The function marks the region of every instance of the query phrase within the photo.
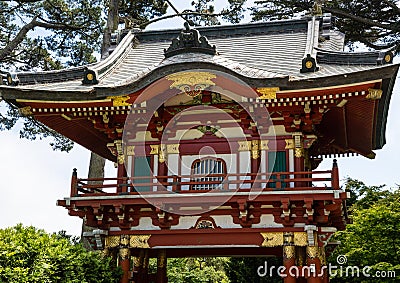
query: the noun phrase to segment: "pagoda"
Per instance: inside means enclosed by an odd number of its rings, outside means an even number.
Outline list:
[[[356,155],[374,158],[374,150],[384,147],[386,122],[391,95],[399,66],[393,63],[394,50],[361,52],[344,52],[344,35],[331,27],[329,14],[324,16],[272,22],[191,28],[187,23],[184,29],[147,31],[134,29],[121,32],[111,54],[102,62],[75,68],[45,72],[10,73],[3,77],[0,92],[1,97],[19,108],[21,114],[30,116],[93,152],[117,164],[115,178],[88,179],[79,177],[75,169],[72,174],[70,196],[58,201],[58,205],[66,208],[71,216],[79,217],[94,230],[84,234],[95,248],[114,258],[124,271],[122,282],[167,282],[166,269],[167,258],[199,256],[272,256],[283,257],[284,270],[282,274],[284,282],[329,282],[325,257],[338,244],[329,240],[334,232],[344,229],[347,221],[346,204],[347,192],[340,187],[338,166],[335,159],[331,168],[317,168],[324,157],[342,157]],[[294,267],[308,267],[311,272],[297,276],[288,273]],[[148,271],[149,258],[157,258],[157,273],[152,275]]]

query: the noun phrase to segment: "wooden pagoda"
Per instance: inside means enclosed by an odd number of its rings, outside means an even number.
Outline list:
[[[117,178],[93,179],[79,178],[77,172],[73,170],[70,196],[58,201],[58,205],[67,208],[69,215],[81,217],[94,230],[85,234],[94,247],[115,258],[124,271],[122,282],[167,282],[166,263],[168,257],[209,256],[282,256],[286,268],[284,282],[329,282],[327,272],[320,272],[326,263],[324,255],[336,246],[329,239],[335,231],[344,229],[346,224],[346,192],[340,187],[337,162],[326,171],[315,171],[323,157],[361,155],[371,159],[385,143],[385,130],[387,113],[398,66],[392,63],[394,54],[392,50],[352,53],[344,52],[344,34],[331,29],[329,16],[275,22],[206,27],[195,29],[148,31],[127,30],[118,34],[118,43],[108,58],[96,64],[58,71],[10,74],[3,77],[0,94],[5,100],[17,106],[23,115],[29,115],[79,144],[117,164]],[[286,271],[293,266],[312,266],[316,272],[295,278]],[[157,275],[148,275],[148,262],[153,256],[158,259]]]

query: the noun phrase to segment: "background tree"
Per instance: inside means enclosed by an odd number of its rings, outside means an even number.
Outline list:
[[[348,190],[358,197],[350,209],[353,222],[347,225],[346,230],[335,233],[334,239],[342,242],[329,259],[332,264],[338,266],[337,259],[338,255],[346,255],[347,261],[343,266],[344,270],[348,266],[357,266],[361,268],[365,266],[372,267],[369,273],[372,277],[376,271],[395,271],[397,276],[394,278],[368,278],[361,276],[358,278],[351,278],[351,282],[364,282],[367,280],[373,280],[373,282],[399,282],[400,278],[400,239],[398,236],[400,229],[400,189],[389,190],[382,186],[366,186],[363,182],[351,179],[348,179],[346,186]],[[339,273],[330,282],[349,282],[349,277]]]
[[[266,261],[268,268],[272,266],[278,267],[283,265],[282,258],[264,257],[231,257],[227,264],[226,272],[230,282],[241,283],[253,282],[254,283],[261,283],[265,282],[272,283],[282,283],[282,278],[275,272],[271,278],[268,273],[268,275],[264,277],[260,277],[257,271],[260,266],[265,266]],[[277,268],[273,269],[276,270]]]
[[[255,1],[255,6],[251,8],[253,20],[267,20],[286,19],[295,17],[318,11],[315,5],[322,5],[322,11],[326,13],[331,13],[336,19],[335,25],[338,29],[346,34],[346,42],[351,46],[357,42],[363,43],[367,46],[376,49],[381,49],[390,48],[398,45],[400,37],[400,25],[398,24],[400,19],[400,9],[398,0],[372,0],[368,1],[360,0],[305,0],[301,1],[287,0],[263,0],[261,1]],[[399,46],[396,51],[400,51]]]
[[[88,252],[79,244],[71,242],[69,237],[66,237],[64,233],[54,234],[50,235],[33,227],[24,227],[18,224],[17,226],[5,229],[0,229],[0,282],[17,282],[21,283],[28,282],[33,283],[52,282],[69,283],[73,282],[85,283],[94,282],[111,283],[118,282],[121,275],[121,270],[113,268],[109,258],[103,257],[98,253]]]

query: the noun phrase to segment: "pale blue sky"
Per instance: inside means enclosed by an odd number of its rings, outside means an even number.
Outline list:
[[[51,232],[66,230],[68,234],[79,235],[82,221],[77,217],[69,216],[66,209],[56,206],[56,200],[68,196],[70,192],[70,179],[74,166],[78,169],[78,177],[86,177],[90,154],[89,151],[77,145],[70,153],[53,152],[47,140],[39,141],[20,140],[18,130],[0,132],[0,216],[0,229],[19,223],[26,225],[33,225]],[[376,160],[370,160],[363,157],[338,158],[341,179],[348,176],[364,181],[367,185],[375,185],[386,184],[393,187],[400,182],[397,163],[400,159],[400,148],[397,144],[400,140],[400,84],[397,83],[394,90],[388,117],[387,132],[387,144],[382,150],[376,151],[377,155]],[[162,21],[150,28],[182,27],[182,21]],[[108,161],[107,166],[108,175],[114,177],[116,173],[112,163]],[[329,170],[331,166],[332,160],[325,160],[318,169]],[[183,3],[187,5],[190,1],[174,1],[179,11],[184,9]],[[0,111],[4,111],[4,106],[1,102]]]

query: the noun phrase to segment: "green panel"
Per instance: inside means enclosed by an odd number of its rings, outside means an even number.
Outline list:
[[[276,152],[268,152],[268,172],[286,172],[287,170],[287,164],[286,151],[278,151]],[[270,183],[268,187],[272,188],[276,187],[275,183]],[[276,176],[272,175],[270,180],[276,180]],[[286,183],[282,183],[282,188],[286,188]],[[285,175],[281,175],[281,178],[285,178]]]
[[[134,177],[142,177],[151,176],[151,170],[150,166],[151,162],[151,157],[135,157],[134,160]],[[137,184],[146,183],[150,183],[152,179],[142,179],[138,180],[134,180],[135,190],[138,191],[150,191],[150,186],[145,186],[135,185]]]

